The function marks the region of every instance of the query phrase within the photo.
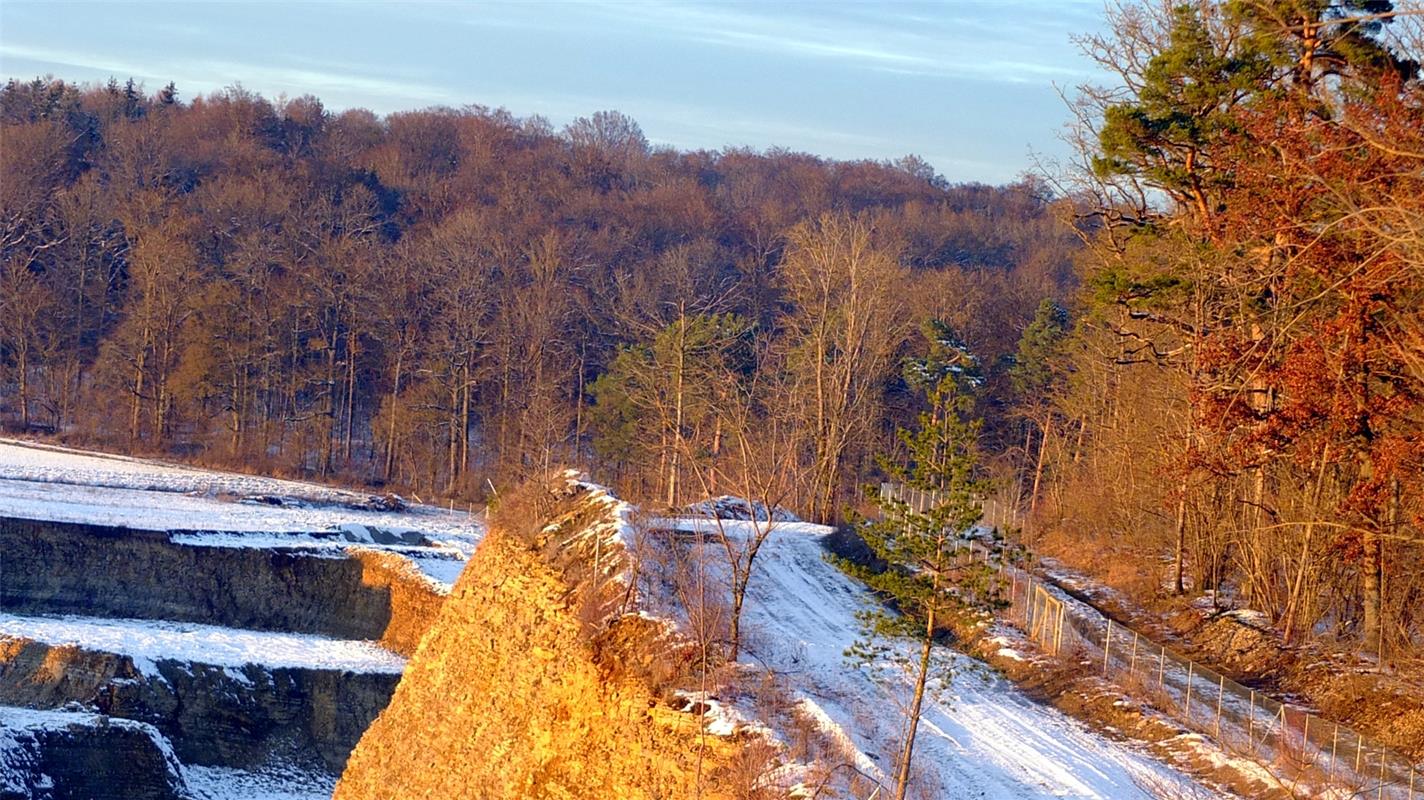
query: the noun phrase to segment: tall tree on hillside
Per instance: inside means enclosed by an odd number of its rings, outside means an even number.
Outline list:
[[[1064,344],[1068,331],[1067,312],[1053,300],[1045,298],[1036,310],[1034,319],[1021,335],[1009,374],[1011,383],[1025,419],[1038,429],[1038,445],[1028,497],[1028,511],[1031,518],[1037,507],[1049,443],[1053,435],[1054,417],[1053,397],[1062,391],[1066,375]],[[1029,449],[1026,442],[1023,455],[1028,458]]]
[[[161,441],[166,432],[173,400],[169,383],[181,354],[180,331],[193,312],[196,295],[200,288],[197,271],[197,255],[190,242],[181,236],[183,222],[171,219],[161,227],[139,233],[129,261],[129,302],[126,316],[99,356],[111,381],[129,401],[129,442],[138,443],[147,427],[155,441]]]
[[[1379,36],[1391,2],[1236,2],[1178,7],[1162,15],[1138,8],[1117,17],[1116,38],[1090,39],[1090,49],[1124,76],[1125,94],[1087,93],[1103,114],[1084,151],[1102,185],[1101,227],[1090,239],[1099,264],[1088,277],[1098,306],[1090,311],[1118,341],[1108,352],[1116,365],[1162,372],[1191,409],[1180,442],[1189,457],[1155,478],[1175,481],[1177,570],[1180,591],[1186,523],[1195,513],[1199,537],[1214,561],[1227,555],[1235,578],[1247,603],[1270,613],[1291,634],[1330,613],[1356,621],[1362,643],[1373,652],[1381,641],[1385,574],[1384,542],[1398,537],[1412,499],[1419,454],[1418,387],[1407,378],[1408,315],[1397,310],[1417,303],[1419,289],[1401,227],[1418,172],[1416,151],[1395,145],[1420,125],[1417,63],[1390,51]],[[1321,552],[1340,554],[1347,569],[1325,574]],[[1110,425],[1121,420],[1122,396],[1109,394]],[[1150,193],[1163,192],[1175,204],[1154,209]]]
[[[687,454],[718,447],[720,415],[715,401],[721,380],[740,380],[738,372],[746,368],[750,329],[746,321],[732,314],[693,315],[682,312],[649,342],[623,347],[606,372],[590,386],[596,404],[593,410],[596,449],[606,458],[656,463],[666,506],[675,508],[682,496],[681,484]]]
[[[905,309],[897,294],[905,276],[892,251],[874,242],[867,219],[826,214],[815,223],[803,223],[789,234],[789,248],[782,269],[787,298],[794,309],[782,322],[786,330],[787,364],[792,376],[791,398],[801,418],[802,433],[810,459],[810,496],[807,505],[812,520],[830,522],[839,518],[846,463],[854,448],[862,444],[877,413],[894,354],[906,335]]]
[[[20,429],[24,431],[30,428],[33,393],[31,386],[31,373],[53,349],[48,344],[54,340],[54,327],[47,322],[55,307],[53,295],[38,276],[26,266],[21,258],[16,257],[0,267],[0,363],[7,363],[13,371],[17,389]]]
[[[971,403],[958,373],[948,372],[926,389],[928,408],[920,416],[916,430],[899,430],[899,439],[906,452],[903,462],[882,458],[880,463],[893,482],[929,500],[913,505],[896,497],[872,493],[881,517],[860,527],[861,537],[887,568],[879,571],[850,564],[845,567],[893,605],[897,611],[875,610],[863,615],[867,636],[852,649],[851,656],[867,662],[901,659],[912,678],[914,689],[906,714],[904,740],[896,762],[895,799],[903,800],[909,787],[916,734],[931,678],[946,687],[952,679],[952,655],[937,664],[934,643],[953,615],[996,603],[991,583],[992,575],[983,563],[963,567],[960,551],[964,534],[982,518],[981,499],[986,488],[979,476],[975,443],[982,423],[961,417]],[[919,651],[911,657],[900,655],[899,643],[906,638],[915,643]]]

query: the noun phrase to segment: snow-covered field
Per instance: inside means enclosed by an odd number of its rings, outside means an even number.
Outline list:
[[[437,540],[465,541],[478,532],[479,523],[466,511],[413,504],[401,512],[376,511],[347,507],[368,501],[369,495],[309,483],[199,469],[148,460],[66,449],[9,439],[0,439],[0,512],[16,517],[125,525],[146,530],[323,531],[351,523],[396,531],[417,531]],[[293,500],[292,506],[278,506],[236,500],[261,497]]]
[[[1099,798],[1106,800],[1153,797],[1146,785],[1189,787],[1193,797],[1215,796],[1184,775],[1123,742],[1109,740],[1054,709],[1038,704],[975,660],[957,654],[952,690],[928,705],[921,723],[915,763],[940,788],[936,796],[950,798]],[[903,731],[902,707],[908,684],[851,663],[844,653],[861,634],[855,613],[873,601],[865,589],[826,561],[819,540],[829,530],[809,523],[778,523],[758,556],[745,611],[751,663],[763,664],[781,673],[808,707],[839,727],[864,757],[857,760],[869,771],[890,772],[895,756],[894,744]],[[684,519],[677,526],[686,529],[711,523]],[[746,523],[724,522],[729,530]]]
[[[64,521],[106,523],[173,532],[177,543],[195,546],[337,548],[353,546],[343,531],[420,532],[434,548],[397,543],[369,544],[412,558],[426,573],[448,586],[484,531],[467,513],[415,505],[400,513],[354,509],[366,496],[304,483],[224,473],[0,440],[0,515]],[[1187,785],[1193,796],[1212,796],[1185,776],[1125,743],[1107,739],[1055,710],[1036,703],[968,657],[958,656],[952,690],[932,702],[923,717],[916,761],[942,798],[1149,798],[1146,785]],[[809,716],[823,720],[830,734],[859,750],[858,765],[869,774],[889,772],[904,722],[898,710],[907,689],[902,679],[853,664],[844,653],[861,635],[856,613],[874,602],[865,589],[825,561],[819,540],[829,529],[803,522],[781,521],[759,555],[745,610],[748,662],[766,665],[783,675]],[[258,663],[399,672],[402,659],[370,644],[303,635],[255,632],[170,622],[0,615],[0,632],[128,654],[146,670],[165,657],[226,666]],[[186,768],[186,777],[200,798],[304,798],[329,796],[330,788],[282,777]],[[280,506],[232,501],[253,496],[284,499]],[[666,521],[686,529],[713,524],[704,518]],[[751,523],[726,521],[729,531]]]
[[[0,438],[0,516],[53,521],[117,525],[146,530],[185,531],[174,538],[182,544],[236,547],[273,547],[330,548],[334,553],[353,544],[387,549],[408,557],[441,588],[448,590],[483,533],[483,522],[467,511],[412,504],[400,511],[379,511],[350,507],[370,501],[369,495],[314,484],[199,469],[155,461],[81,451]],[[432,546],[416,547],[372,541],[371,531],[396,537],[408,532],[418,533]]]
[[[156,662],[164,660],[184,661],[224,667],[241,667],[250,663],[272,668],[302,668],[359,672],[399,673],[404,669],[405,659],[369,641],[339,640],[315,635],[248,630],[180,622],[67,616],[21,616],[0,612],[0,636],[10,635],[55,645],[77,645],[81,648],[130,656],[141,673],[157,674]]]

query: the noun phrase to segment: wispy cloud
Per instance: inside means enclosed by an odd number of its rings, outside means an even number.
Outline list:
[[[1010,82],[1040,81],[1055,77],[1079,77],[1087,73],[1082,67],[1064,57],[1069,45],[1063,19],[1044,19],[1072,13],[1079,5],[1072,2],[1020,5],[996,3],[978,4],[978,15],[964,13],[952,15],[891,5],[862,7],[838,4],[818,4],[785,6],[744,4],[720,5],[605,2],[581,4],[614,19],[657,28],[663,34],[705,44],[743,48],[782,56],[829,60],[859,67],[926,76]]]
[[[0,42],[0,70],[13,75],[16,71],[9,62],[26,61],[57,68],[76,69],[119,77],[133,77],[150,81],[174,81],[189,92],[208,92],[238,83],[267,93],[314,94],[350,104],[377,101],[382,106],[408,107],[414,103],[438,104],[461,102],[457,94],[443,87],[404,80],[376,77],[345,69],[323,69],[316,65],[258,63],[249,61],[169,56],[153,56],[137,59],[102,53]]]

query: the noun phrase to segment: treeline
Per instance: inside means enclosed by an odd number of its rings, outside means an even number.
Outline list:
[[[899,369],[922,321],[937,317],[987,364],[1001,364],[1042,298],[1066,292],[1076,242],[1043,184],[951,185],[915,156],[892,163],[831,161],[788,151],[685,152],[650,146],[633,119],[604,111],[556,131],[546,120],[477,107],[375,115],[362,109],[330,113],[312,96],[274,102],[236,87],[185,102],[172,85],[150,95],[134,83],[91,86],[41,79],[9,82],[0,93],[0,362],[0,413],[6,426],[138,451],[177,453],[209,462],[364,481],[465,498],[555,464],[589,464],[633,493],[681,504],[715,492],[773,459],[796,478],[789,499],[820,520],[838,517],[894,421],[910,413]]]
[[[1072,333],[1048,323],[1027,339],[1049,368],[1023,376],[1045,399],[1031,413],[1038,450],[1023,501],[1044,547],[1113,580],[1141,598],[1212,592],[1219,605],[1264,611],[1289,643],[1325,638],[1389,659],[1414,654],[1424,632],[1424,185],[1424,102],[1418,17],[1391,19],[1391,2],[1257,1],[1126,7],[1111,16],[1109,33],[1084,40],[1085,51],[1124,83],[1114,91],[1085,88],[1079,96],[1081,164],[1068,175],[1072,191],[1096,208],[1081,271],[1083,288]]]

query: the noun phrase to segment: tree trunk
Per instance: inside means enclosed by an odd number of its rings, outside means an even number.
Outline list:
[[[349,465],[351,455],[354,421],[355,355],[355,335],[354,329],[347,332],[347,346],[346,350],[347,366],[346,409],[343,442],[343,460]]]
[[[470,420],[471,390],[469,364],[464,364],[462,372],[462,401],[460,418],[461,422],[460,436],[461,446],[459,463],[462,476],[469,468],[469,442]]]
[[[1186,535],[1187,485],[1184,480],[1180,488],[1181,494],[1178,504],[1175,528],[1176,533],[1174,567],[1174,593],[1179,596],[1185,594],[1184,575],[1184,556]]]
[[[680,327],[677,360],[677,372],[675,385],[673,438],[667,476],[666,504],[670,508],[676,507],[682,435],[684,397],[686,313],[680,316]]]
[[[1051,418],[1047,414],[1041,426],[1040,445],[1036,461],[1034,477],[1030,498],[1029,511],[1031,519],[1036,510],[1045,460],[1047,445],[1052,433]]]
[[[391,396],[390,418],[388,427],[387,448],[384,470],[385,479],[391,482],[394,465],[397,409],[398,399],[401,386],[404,353],[403,349],[398,353],[394,373],[393,390]]]
[[[1362,621],[1362,646],[1366,653],[1376,653],[1379,649],[1381,633],[1382,602],[1381,583],[1381,540],[1376,532],[1365,532],[1362,537],[1363,556],[1362,561],[1362,573],[1363,608]]]
[[[935,615],[932,609],[927,616],[925,635],[918,670],[915,689],[909,713],[906,738],[902,750],[895,787],[895,800],[904,800],[910,780],[913,751],[925,693],[932,652]]]
[[[30,418],[29,414],[28,371],[29,367],[27,354],[28,348],[23,346],[18,352],[18,382],[19,400],[21,420],[21,431],[28,431]]]

